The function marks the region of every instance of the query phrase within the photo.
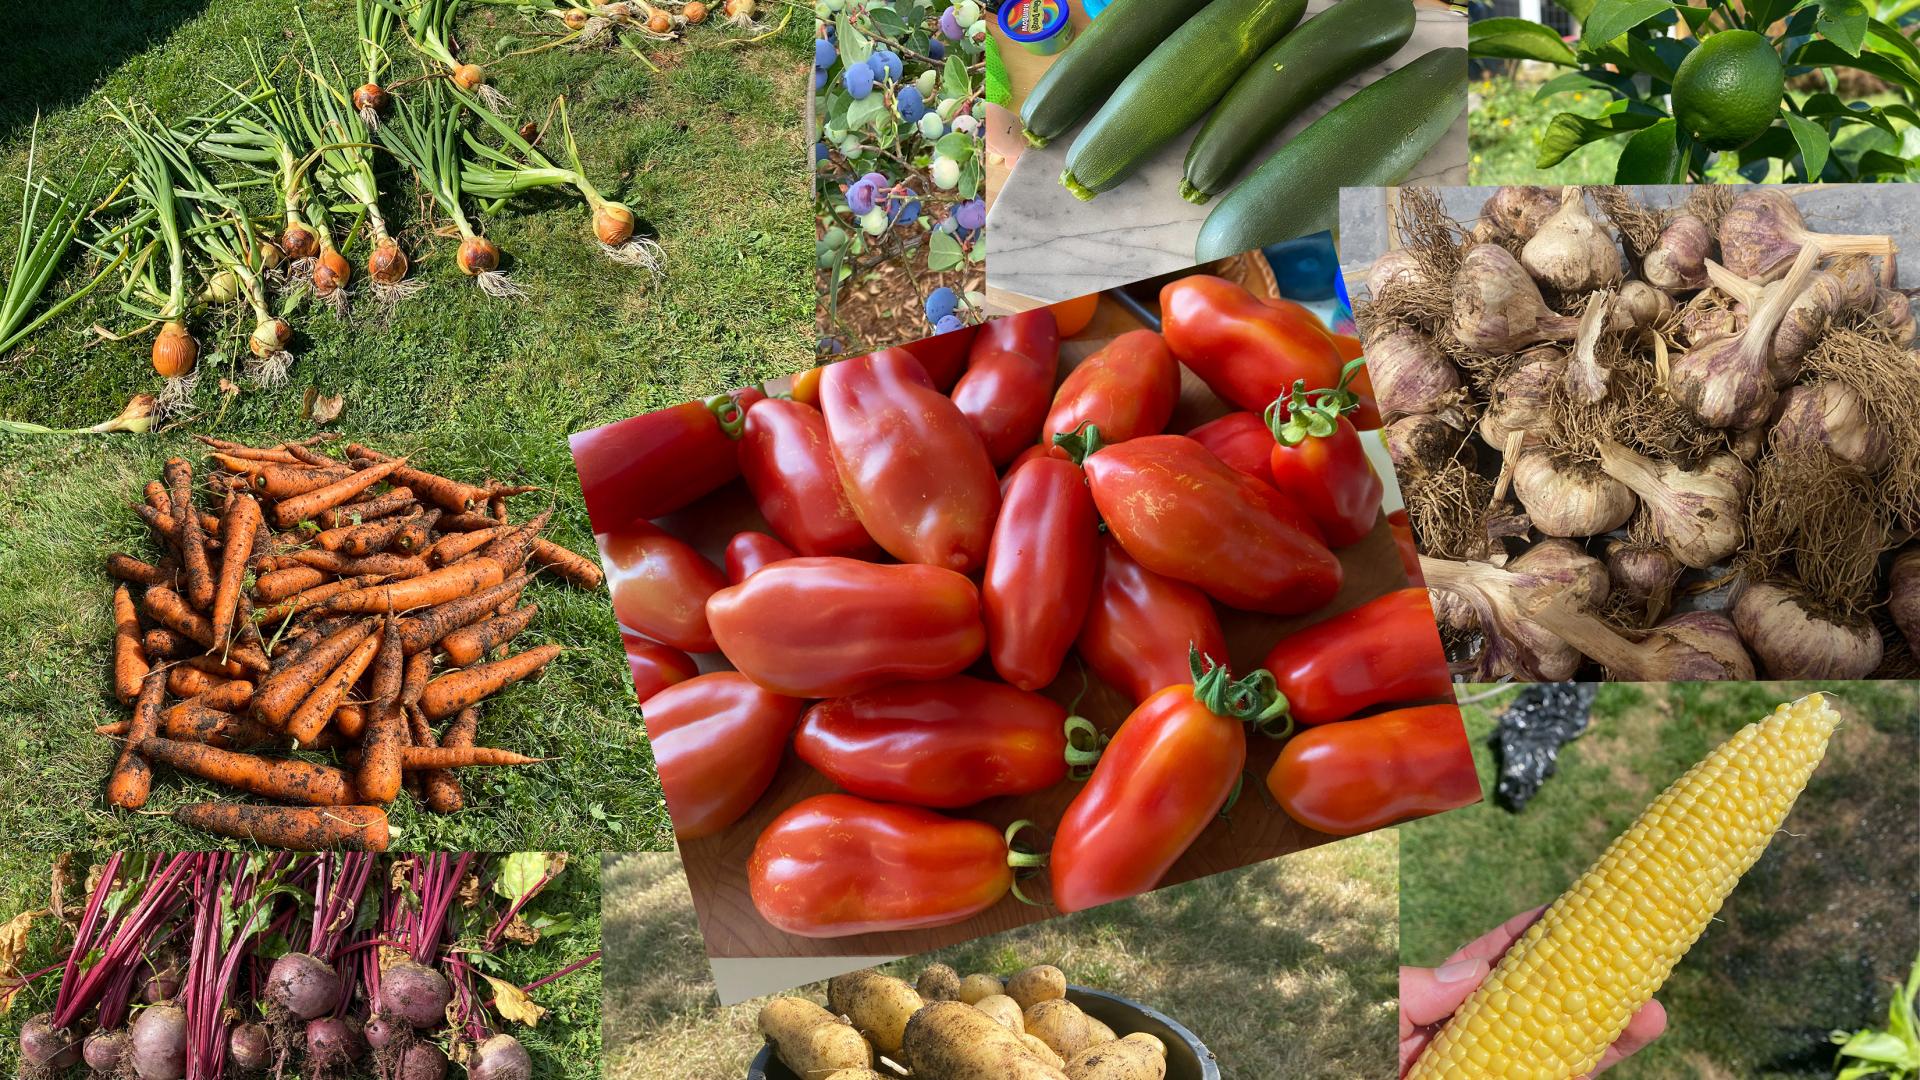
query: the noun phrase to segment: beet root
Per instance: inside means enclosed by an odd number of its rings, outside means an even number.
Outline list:
[[[401,1051],[391,1076],[396,1080],[444,1080],[448,1066],[448,1059],[444,1051],[432,1043],[417,1040],[409,1044]]]
[[[51,1014],[44,1013],[29,1019],[21,1029],[19,1041],[23,1061],[32,1066],[58,1070],[69,1068],[81,1060],[82,1049],[79,1037],[70,1031],[52,1027]]]
[[[82,1057],[96,1074],[113,1075],[127,1054],[129,1042],[127,1033],[123,1030],[97,1031],[87,1037],[82,1046]]]
[[[379,1012],[385,1017],[404,1022],[415,1028],[431,1028],[444,1023],[446,1010],[451,997],[451,988],[446,978],[434,969],[413,962],[400,962],[381,973]]]
[[[140,1080],[178,1080],[185,1075],[187,1028],[184,1010],[173,1004],[161,1004],[141,1009],[130,1027],[130,1054],[133,1070]]]
[[[338,975],[330,965],[308,954],[290,951],[275,961],[268,975],[267,997],[276,1006],[298,1019],[311,1020],[333,1011],[340,998],[341,984]]]
[[[229,1036],[229,1061],[237,1068],[243,1071],[258,1071],[266,1069],[271,1064],[272,1040],[269,1030],[262,1024],[250,1023],[234,1027]]]
[[[518,1040],[508,1035],[498,1034],[477,1045],[468,1064],[470,1080],[531,1080],[532,1066],[529,1054]]]

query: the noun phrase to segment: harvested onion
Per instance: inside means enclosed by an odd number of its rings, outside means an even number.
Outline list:
[[[319,248],[318,238],[314,231],[302,222],[290,220],[279,238],[279,245],[287,257],[297,260],[311,258],[318,254]]]
[[[265,318],[258,322],[249,339],[249,349],[256,357],[269,358],[286,350],[292,336],[291,326],[284,320],[276,318]]]
[[[184,376],[192,371],[197,361],[198,344],[182,322],[176,320],[165,322],[160,329],[152,348],[151,358],[153,367],[159,375],[169,378]]]
[[[404,279],[409,269],[409,261],[398,243],[389,237],[379,241],[369,255],[367,266],[369,277],[378,284],[389,286],[396,285]]]
[[[499,248],[483,237],[474,235],[466,237],[459,246],[457,253],[457,261],[461,271],[471,277],[497,270],[500,258]]]

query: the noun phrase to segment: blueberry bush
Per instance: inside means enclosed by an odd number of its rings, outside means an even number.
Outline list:
[[[814,69],[815,198],[822,354],[859,351],[959,328],[979,318],[979,294],[965,287],[985,259],[983,179],[982,84],[988,11],[976,0],[817,0]],[[900,325],[867,308],[904,308],[908,297],[916,300],[925,325]]]

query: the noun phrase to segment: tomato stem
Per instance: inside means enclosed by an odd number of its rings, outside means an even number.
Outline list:
[[[1055,433],[1052,444],[1066,451],[1075,464],[1084,464],[1086,459],[1096,453],[1106,445],[1101,435],[1097,424],[1090,421],[1083,423],[1072,432]]]
[[[1010,824],[1004,833],[1008,849],[1007,865],[1017,870],[1025,869],[1042,868],[1048,865],[1048,854],[1044,852],[1029,852],[1021,850],[1015,846],[1015,838],[1020,831],[1029,827],[1038,827],[1031,819],[1021,819]]]
[[[1067,744],[1065,758],[1068,764],[1070,778],[1079,783],[1090,778],[1094,766],[1100,759],[1106,740],[1097,727],[1084,717],[1073,715],[1066,720],[1065,729]],[[1077,735],[1084,738],[1077,741]]]
[[[741,408],[735,397],[730,394],[721,394],[708,399],[705,404],[714,414],[722,431],[732,440],[738,441],[743,433],[746,410]]]

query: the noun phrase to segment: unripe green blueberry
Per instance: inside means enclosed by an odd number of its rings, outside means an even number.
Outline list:
[[[932,164],[931,175],[936,186],[943,190],[952,190],[957,186],[960,176],[960,165],[955,159],[937,155]]]
[[[860,218],[860,226],[868,235],[877,236],[885,232],[888,226],[888,216],[886,211],[883,207],[877,206]]]

